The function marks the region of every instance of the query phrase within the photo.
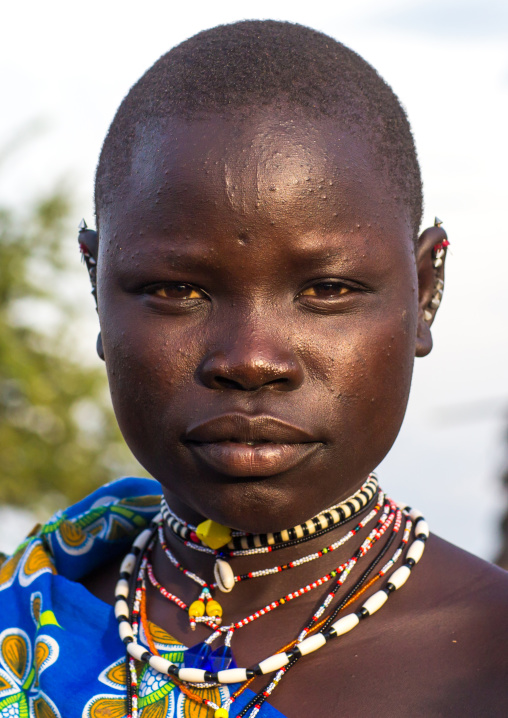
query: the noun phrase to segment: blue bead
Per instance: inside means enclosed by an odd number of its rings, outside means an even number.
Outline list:
[[[224,645],[214,650],[209,657],[205,669],[210,672],[217,672],[223,670],[237,668],[237,664],[234,658],[230,647]]]
[[[203,669],[211,653],[211,647],[203,641],[187,649],[184,653],[184,666],[187,668],[196,668]]]

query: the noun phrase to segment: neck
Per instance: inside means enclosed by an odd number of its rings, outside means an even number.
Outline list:
[[[266,505],[261,512],[258,505],[254,510],[251,505],[247,510],[244,505],[240,510],[236,509],[228,522],[228,507],[227,495],[216,505],[209,508],[210,513],[197,511],[188,504],[183,502],[178,496],[163,487],[163,501],[170,509],[171,513],[178,517],[183,523],[195,527],[219,513],[224,518],[213,520],[231,528],[233,532],[253,535],[259,533],[282,531],[296,525],[298,521],[304,522],[313,516],[305,515],[293,515],[293,503],[289,506],[290,517],[284,520],[284,516],[288,511],[288,504],[275,498],[270,501],[272,512],[266,511]],[[375,474],[371,473],[359,483],[340,492],[331,498],[330,502],[320,508],[323,513],[331,506],[337,506],[346,502],[361,493],[363,488],[367,485],[371,487],[370,496],[377,487],[377,478]],[[366,496],[360,496],[361,503]],[[356,508],[362,508],[357,503]],[[345,514],[349,516],[349,510]]]

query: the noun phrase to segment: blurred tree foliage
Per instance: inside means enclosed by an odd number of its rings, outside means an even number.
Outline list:
[[[105,373],[102,367],[92,367],[81,361],[75,340],[80,314],[80,301],[66,299],[61,287],[72,281],[72,273],[66,253],[70,241],[68,223],[70,201],[65,192],[56,190],[52,195],[36,203],[25,216],[11,208],[0,208],[0,503],[25,506],[45,513],[80,498],[97,486],[124,473],[138,472],[139,468],[124,445],[116,425],[107,392]]]

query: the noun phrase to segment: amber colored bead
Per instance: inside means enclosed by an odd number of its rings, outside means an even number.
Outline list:
[[[192,602],[188,609],[188,613],[190,617],[202,617],[205,612],[205,607],[203,601],[197,600]]]
[[[216,600],[211,600],[207,602],[206,608],[206,612],[208,616],[215,617],[221,617],[223,613],[222,607]]]

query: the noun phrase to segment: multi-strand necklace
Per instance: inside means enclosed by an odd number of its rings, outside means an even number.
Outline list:
[[[258,554],[264,554],[297,545],[321,536],[351,520],[372,502],[378,490],[377,477],[372,473],[356,493],[304,523],[283,531],[256,535],[233,531],[212,521],[208,520],[196,527],[179,518],[169,507],[163,497],[161,504],[162,518],[159,525],[159,541],[171,563],[202,588],[200,595],[189,607],[189,617],[192,629],[199,622],[207,622],[210,616],[220,621],[222,609],[218,601],[212,599],[210,591],[216,588],[225,593],[230,592],[239,581],[266,576],[280,571],[289,569],[320,557],[329,551],[333,551],[354,535],[362,526],[357,527],[341,541],[303,559],[264,570],[239,575],[235,575],[227,559]],[[186,547],[215,556],[214,573],[215,583],[209,584],[192,572],[182,566],[168,547],[164,536],[163,523]],[[372,518],[372,512],[367,519]]]
[[[339,540],[296,561],[245,574],[227,573],[224,587],[224,568],[217,562],[239,555],[264,553],[308,540],[356,517],[374,498],[378,487],[374,476],[369,481],[353,496],[298,527],[282,532],[257,536],[222,531],[222,546],[209,546],[198,536],[197,527],[190,526],[174,515],[166,505],[149,527],[137,537],[130,552],[123,561],[115,595],[120,637],[126,645],[131,679],[128,686],[129,716],[137,718],[137,679],[135,661],[140,661],[175,681],[186,695],[214,710],[215,718],[228,717],[230,706],[246,686],[258,676],[276,673],[269,683],[238,715],[254,717],[290,668],[303,657],[321,648],[330,641],[350,631],[362,620],[380,609],[391,593],[403,585],[423,553],[429,529],[419,512],[399,507],[379,490],[376,505]],[[240,581],[268,576],[318,559],[342,546],[378,515],[378,521],[361,545],[347,561],[314,581],[276,600],[234,623],[222,625],[222,608],[211,594],[216,589],[229,591]],[[333,580],[334,584],[295,640],[259,663],[246,668],[237,668],[231,649],[231,641],[236,631],[300,596]],[[211,630],[210,638],[185,651],[183,667],[159,656],[149,634],[145,604],[147,576],[153,586],[172,603],[189,614],[192,628],[199,621]],[[199,598],[188,607],[183,600],[166,590],[156,579],[151,562],[151,551],[158,538],[170,562],[201,588]],[[164,522],[186,544],[215,556],[215,583],[208,583],[181,565],[167,546],[162,527]],[[369,597],[357,611],[338,618],[338,613],[392,569],[407,545],[414,524],[415,537],[406,554],[404,564],[390,575],[384,587]],[[390,529],[389,539],[347,595],[334,607],[334,599],[354,568]],[[233,683],[243,684],[220,706],[193,692],[190,686],[198,688]],[[404,521],[403,536],[389,561],[366,583],[367,579],[395,540]],[[143,626],[148,649],[139,642],[139,625]],[[212,644],[221,635],[224,639],[223,645],[212,651]],[[219,534],[224,527],[212,527],[212,533]],[[136,580],[132,591],[129,583],[135,574]]]
[[[176,558],[168,546],[165,539],[162,519],[158,524],[158,536],[160,544],[170,562],[192,581],[200,586],[202,590],[197,600],[188,607],[188,611],[191,628],[195,628],[196,623],[210,623],[211,619],[220,624],[222,615],[222,608],[219,602],[213,599],[211,591],[218,588],[221,592],[230,592],[236,583],[243,581],[264,577],[292,569],[320,558],[344,545],[371,521],[378,513],[384,501],[384,494],[380,492],[377,505],[370,511],[368,515],[346,534],[338,540],[320,550],[285,564],[280,564],[266,569],[235,575],[228,563],[216,556],[214,571],[216,582],[208,583],[194,573],[185,568]],[[316,587],[336,574],[332,573],[313,582],[312,587]],[[151,583],[159,589],[159,584],[154,580],[152,565],[148,564],[148,570]],[[294,595],[286,596],[282,601],[288,600],[307,591],[309,587],[304,587]],[[170,595],[165,596],[171,600]]]
[[[217,602],[209,599],[207,603],[212,604],[212,612],[207,609],[207,616],[203,616],[202,622],[215,632],[204,644],[210,645],[221,633],[227,633],[226,640],[230,642],[234,632],[240,629],[290,601],[294,600],[326,583],[339,575],[341,583],[343,583],[357,562],[385,532],[394,519],[395,509],[392,502],[387,501],[383,513],[376,526],[370,533],[361,546],[349,560],[323,576],[310,583],[291,592],[268,604],[241,620],[226,626],[221,626],[221,617],[216,615]],[[140,575],[144,581],[144,568],[146,568],[150,581],[159,591],[162,595],[185,611],[188,607],[178,598],[164,589],[154,576],[153,569],[149,559],[140,570]],[[185,666],[190,667],[198,667],[195,663],[191,663],[192,649],[186,656]],[[354,535],[362,524],[367,524],[366,520],[359,524],[350,534]],[[150,544],[146,553],[150,556],[151,545]],[[191,616],[191,624],[197,620]],[[222,664],[220,668],[229,667]],[[272,573],[273,569],[267,569]],[[300,566],[304,561],[299,562]],[[323,552],[318,552],[323,556]]]

